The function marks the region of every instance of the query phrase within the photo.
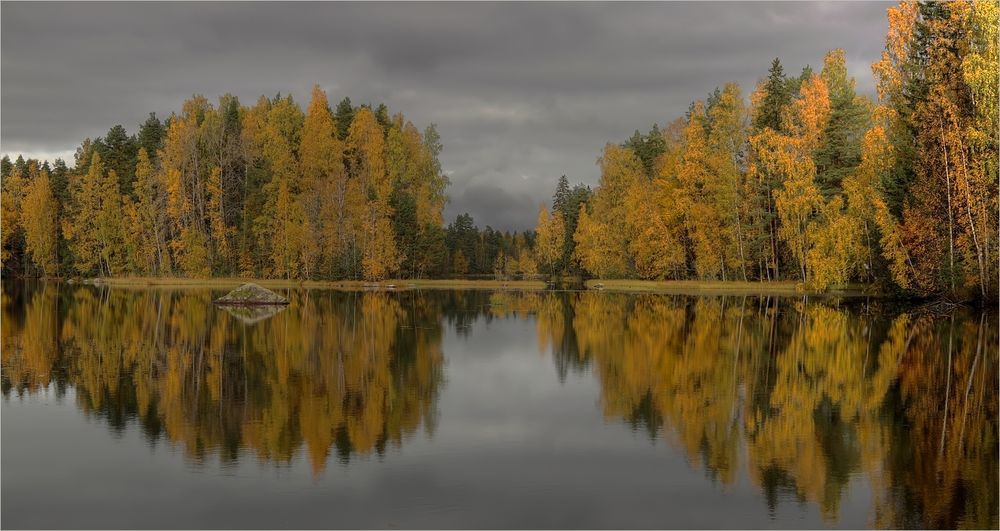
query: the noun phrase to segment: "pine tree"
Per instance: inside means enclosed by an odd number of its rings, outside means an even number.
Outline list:
[[[567,206],[567,202],[569,201],[570,190],[568,180],[565,174],[559,178],[552,202],[552,212],[564,212]]]
[[[767,80],[763,88],[763,97],[756,111],[754,119],[754,128],[758,131],[768,128],[779,132],[783,131],[783,118],[786,107],[792,103],[792,94],[787,85],[782,66],[779,59],[775,57],[770,68]]]
[[[136,142],[134,138],[128,135],[123,126],[115,125],[104,138],[104,165],[110,171],[114,171],[119,177],[118,187],[127,195],[132,193],[132,184],[134,176],[137,152]]]
[[[335,121],[337,128],[337,136],[339,140],[344,141],[346,140],[351,127],[356,110],[353,106],[349,97],[345,97],[337,106],[335,112]]]
[[[861,141],[865,132],[870,126],[870,104],[866,99],[858,97],[855,92],[855,80],[848,76],[844,51],[836,48],[826,54],[821,75],[827,86],[830,97],[830,114],[823,135],[824,141],[816,150],[814,159],[817,166],[817,180],[821,190],[826,198],[841,191],[843,179],[853,171],[860,162]]]
[[[137,149],[144,149],[151,161],[155,161],[157,154],[163,147],[163,142],[166,135],[166,129],[163,123],[156,117],[155,113],[150,113],[146,121],[140,125],[136,141],[137,145]]]

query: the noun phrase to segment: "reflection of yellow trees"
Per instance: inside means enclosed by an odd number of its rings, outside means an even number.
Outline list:
[[[794,482],[797,496],[817,502],[826,518],[835,519],[838,513],[840,498],[852,472],[860,466],[861,454],[858,425],[867,425],[873,417],[877,418],[891,379],[885,376],[895,374],[898,355],[872,345],[872,323],[837,309],[815,304],[803,306],[799,303],[794,314],[796,325],[787,347],[776,359],[776,380],[770,395],[770,411],[766,416],[758,412],[748,418],[750,471],[758,483],[763,483],[765,472],[774,468],[784,471]]]
[[[211,292],[140,292],[73,289],[65,317],[58,317],[54,286],[34,292],[25,306],[24,320],[16,318],[14,305],[4,300],[4,387],[33,389],[46,384],[56,365],[66,365],[66,383],[75,386],[79,407],[117,423],[136,416],[150,435],[162,434],[196,460],[217,452],[223,459],[236,459],[240,448],[250,448],[261,460],[288,461],[304,446],[315,473],[322,471],[333,447],[342,459],[398,445],[424,422],[430,426],[442,375],[441,330],[437,313],[421,295],[292,293],[290,309],[249,328],[210,304]],[[58,345],[65,351],[60,361]]]
[[[10,292],[7,288],[2,291],[3,320],[2,331],[2,357],[4,390],[6,393],[9,385],[15,386],[19,392],[26,391],[31,392],[49,385],[58,355],[58,349],[56,320],[57,312],[57,290],[53,287],[46,286],[20,308],[25,312],[19,316]],[[17,377],[8,379],[7,374],[17,375]]]
[[[893,447],[885,449],[886,460],[900,463],[900,467],[888,469],[889,480],[898,487],[879,499],[875,525],[893,527],[911,526],[911,507],[918,507],[924,516],[921,526],[933,528],[996,528],[998,520],[996,492],[998,483],[997,395],[998,373],[996,316],[983,316],[978,319],[960,319],[953,314],[945,318],[925,316],[916,320],[913,326],[911,345],[903,356],[899,378],[900,399],[913,434],[912,445],[904,450]]]
[[[515,316],[522,319],[535,317],[537,328],[536,332],[539,352],[544,354],[551,349],[560,381],[564,381],[570,367],[581,371],[587,361],[577,347],[575,331],[586,327],[577,327],[574,322],[575,318],[573,311],[575,305],[567,302],[568,298],[574,296],[565,292],[524,292],[505,291],[489,294],[489,316],[494,317]]]
[[[559,297],[553,294],[546,294],[541,297],[538,305],[537,320],[539,348],[540,353],[546,351],[550,346],[554,349],[559,348],[559,341],[567,335],[566,327],[567,325],[564,305]]]
[[[565,333],[575,333],[577,356],[593,360],[602,388],[604,415],[644,425],[652,434],[660,431],[725,486],[734,483],[740,466],[741,448],[745,448],[747,474],[763,489],[773,507],[779,489],[817,504],[824,518],[835,520],[852,476],[865,473],[877,494],[874,510],[875,525],[895,527],[997,527],[997,329],[990,319],[973,319],[959,311],[944,319],[922,313],[886,317],[869,306],[851,309],[811,302],[764,299],[673,298],[658,296],[631,296],[585,292],[567,299],[574,317]],[[537,307],[540,331],[544,315],[564,313],[542,305]],[[545,325],[553,345],[565,345],[556,334],[561,328]]]
[[[507,292],[291,293],[289,309],[249,327],[210,305],[211,293],[45,288],[3,292],[3,390],[29,393],[52,383],[73,385],[81,409],[103,417],[116,429],[135,417],[151,437],[165,436],[196,460],[212,453],[231,460],[248,447],[262,460],[287,462],[303,447],[317,475],[335,450],[340,460],[397,445],[422,424],[433,429],[435,404],[442,377],[441,332],[446,321],[465,334],[477,317],[535,319],[540,352],[552,351],[561,379],[567,366],[593,367],[602,389],[601,407],[606,418],[620,418],[669,440],[724,487],[734,484],[742,471],[762,489],[773,511],[779,491],[816,504],[825,518],[835,520],[852,478],[866,477],[874,494],[874,527],[997,528],[997,436],[998,334],[996,317],[955,310],[939,314],[921,310],[892,316],[867,303],[845,305],[767,298],[699,298],[599,293]]]
[[[726,353],[732,354],[732,340],[722,322],[726,308],[711,299],[698,299],[691,308],[682,300],[656,296],[632,297],[583,293],[577,302],[575,323],[580,351],[594,357],[603,388],[602,399],[605,415],[609,417],[623,416],[653,431],[665,422],[667,435],[693,458],[699,459],[712,475],[724,484],[731,484],[736,476],[738,432],[735,404],[737,389],[733,360],[723,358]]]

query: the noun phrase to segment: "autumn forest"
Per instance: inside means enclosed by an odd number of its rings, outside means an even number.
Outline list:
[[[598,160],[600,179],[595,189],[561,178],[550,206],[541,207],[534,231],[514,232],[477,227],[470,215],[460,215],[447,226],[443,217],[449,180],[439,161],[442,139],[433,123],[422,129],[383,105],[354,105],[348,97],[335,106],[317,85],[305,110],[290,96],[263,97],[249,107],[227,93],[215,103],[196,95],[163,121],[152,113],[133,135],[116,125],[104,137],[84,139],[73,161],[2,160],[3,274],[47,277],[142,276],[381,280],[403,278],[487,276],[501,278],[570,276],[601,279],[793,281],[812,291],[858,283],[882,292],[991,301],[998,294],[998,9],[995,0],[903,4],[888,8],[888,30],[881,59],[871,65],[877,94],[859,94],[843,50],[829,50],[820,65],[789,74],[778,58],[750,92],[731,81],[691,104],[684,116],[605,147]]]

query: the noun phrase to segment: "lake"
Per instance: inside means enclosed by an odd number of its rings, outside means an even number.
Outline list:
[[[2,300],[2,511],[4,528],[861,528],[998,528],[998,327],[996,314],[938,305],[915,308],[877,299],[673,296],[570,291],[447,291],[363,292],[280,290],[292,303],[275,311],[229,311],[210,304],[226,290],[117,289],[49,284],[7,283]]]

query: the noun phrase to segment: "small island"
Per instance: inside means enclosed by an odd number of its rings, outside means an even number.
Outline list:
[[[288,305],[288,300],[272,291],[254,283],[246,283],[220,298],[215,300],[214,304],[226,306],[251,306],[274,305]]]

